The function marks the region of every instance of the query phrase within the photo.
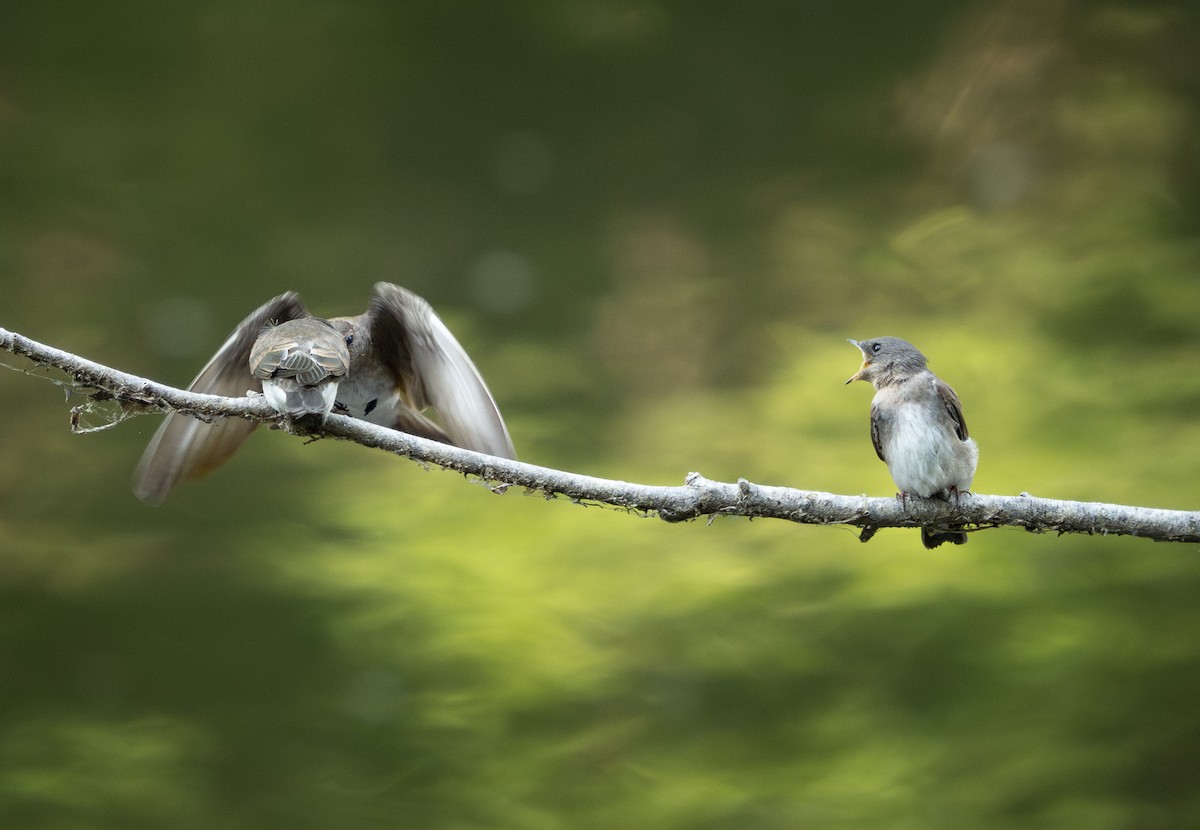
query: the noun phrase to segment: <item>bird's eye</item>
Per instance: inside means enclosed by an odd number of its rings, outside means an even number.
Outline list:
[[[347,334],[345,337],[345,343],[348,347],[353,343],[354,339],[354,334]]]
[[[871,352],[877,354],[882,350],[882,345],[879,343],[875,343],[871,345]]]

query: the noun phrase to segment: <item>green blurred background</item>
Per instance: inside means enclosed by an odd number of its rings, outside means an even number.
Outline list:
[[[959,393],[982,455],[975,490],[1196,509],[1200,458],[1200,17],[1184,2],[652,2],[9,2],[0,11],[0,325],[128,371],[185,385],[243,315],[276,293],[295,288],[319,314],[358,313],[376,279],[405,284],[433,302],[488,377],[526,461],[644,483],[680,483],[687,472],[846,493],[894,492],[867,439],[868,386],[842,386],[860,361],[845,338],[895,334],[915,341]],[[1179,828],[1200,826],[1200,549],[1145,541],[986,531],[961,548],[924,552],[914,531],[885,530],[864,546],[852,530],[730,519],[679,525],[486,488],[352,445],[259,431],[230,465],[153,510],[132,498],[126,482],[158,418],[76,438],[57,387],[0,371],[0,826],[7,828]]]

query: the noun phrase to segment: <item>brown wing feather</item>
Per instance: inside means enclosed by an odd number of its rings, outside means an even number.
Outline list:
[[[132,489],[139,499],[150,504],[160,504],[179,480],[202,476],[224,463],[255,428],[256,424],[239,418],[222,418],[210,424],[181,413],[170,413],[151,440],[134,473]],[[250,389],[261,391],[261,381],[251,375],[248,355],[266,324],[308,316],[307,310],[297,293],[289,292],[272,299],[244,319],[188,387],[189,391],[234,397],[243,395]]]
[[[401,379],[406,400],[418,412],[429,404],[436,408],[442,426],[451,444],[501,457],[515,458],[515,451],[500,412],[481,375],[462,347],[424,299],[396,285],[380,281],[375,285],[367,312],[373,347],[395,375]],[[403,416],[396,427],[406,429]]]
[[[400,406],[397,415],[393,428],[400,431],[448,444],[455,444],[447,433],[436,423],[421,413]]]
[[[879,459],[885,463],[888,463],[883,452],[882,438],[881,434],[884,428],[882,412],[878,406],[872,404],[870,412],[870,417],[871,437],[872,443]]]
[[[961,404],[953,389],[939,379],[935,385],[936,392],[948,416],[959,439],[965,441],[969,436],[969,431],[962,412]]]

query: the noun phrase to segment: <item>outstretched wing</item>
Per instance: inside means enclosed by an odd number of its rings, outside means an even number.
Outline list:
[[[952,427],[960,440],[966,441],[970,435],[962,411],[961,404],[953,389],[938,378],[935,384],[935,391],[950,421]]]
[[[372,344],[381,358],[402,382],[405,402],[418,412],[430,404],[437,409],[442,429],[454,445],[501,457],[516,458],[515,450],[497,405],[479,372],[462,347],[426,301],[408,290],[386,282],[375,284],[367,314]],[[396,427],[405,430],[404,418]]]
[[[168,415],[148,445],[134,473],[132,489],[138,498],[150,504],[160,504],[179,480],[200,477],[225,463],[257,425],[240,418],[222,418],[210,423],[174,411]],[[270,300],[242,321],[188,387],[189,391],[234,397],[241,396],[252,389],[261,391],[261,381],[250,374],[249,357],[254,344],[266,325],[309,316],[298,294],[289,291]]]

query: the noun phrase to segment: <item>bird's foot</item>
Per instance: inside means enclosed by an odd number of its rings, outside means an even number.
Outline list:
[[[970,496],[971,492],[965,489],[961,489],[954,485],[950,485],[947,489],[947,493],[953,500],[956,507],[960,505],[962,495]]]
[[[933,497],[937,498],[947,503],[953,502],[956,507],[959,506],[962,495],[971,495],[970,491],[966,490],[960,490],[956,485],[949,485],[942,492],[935,493]]]

